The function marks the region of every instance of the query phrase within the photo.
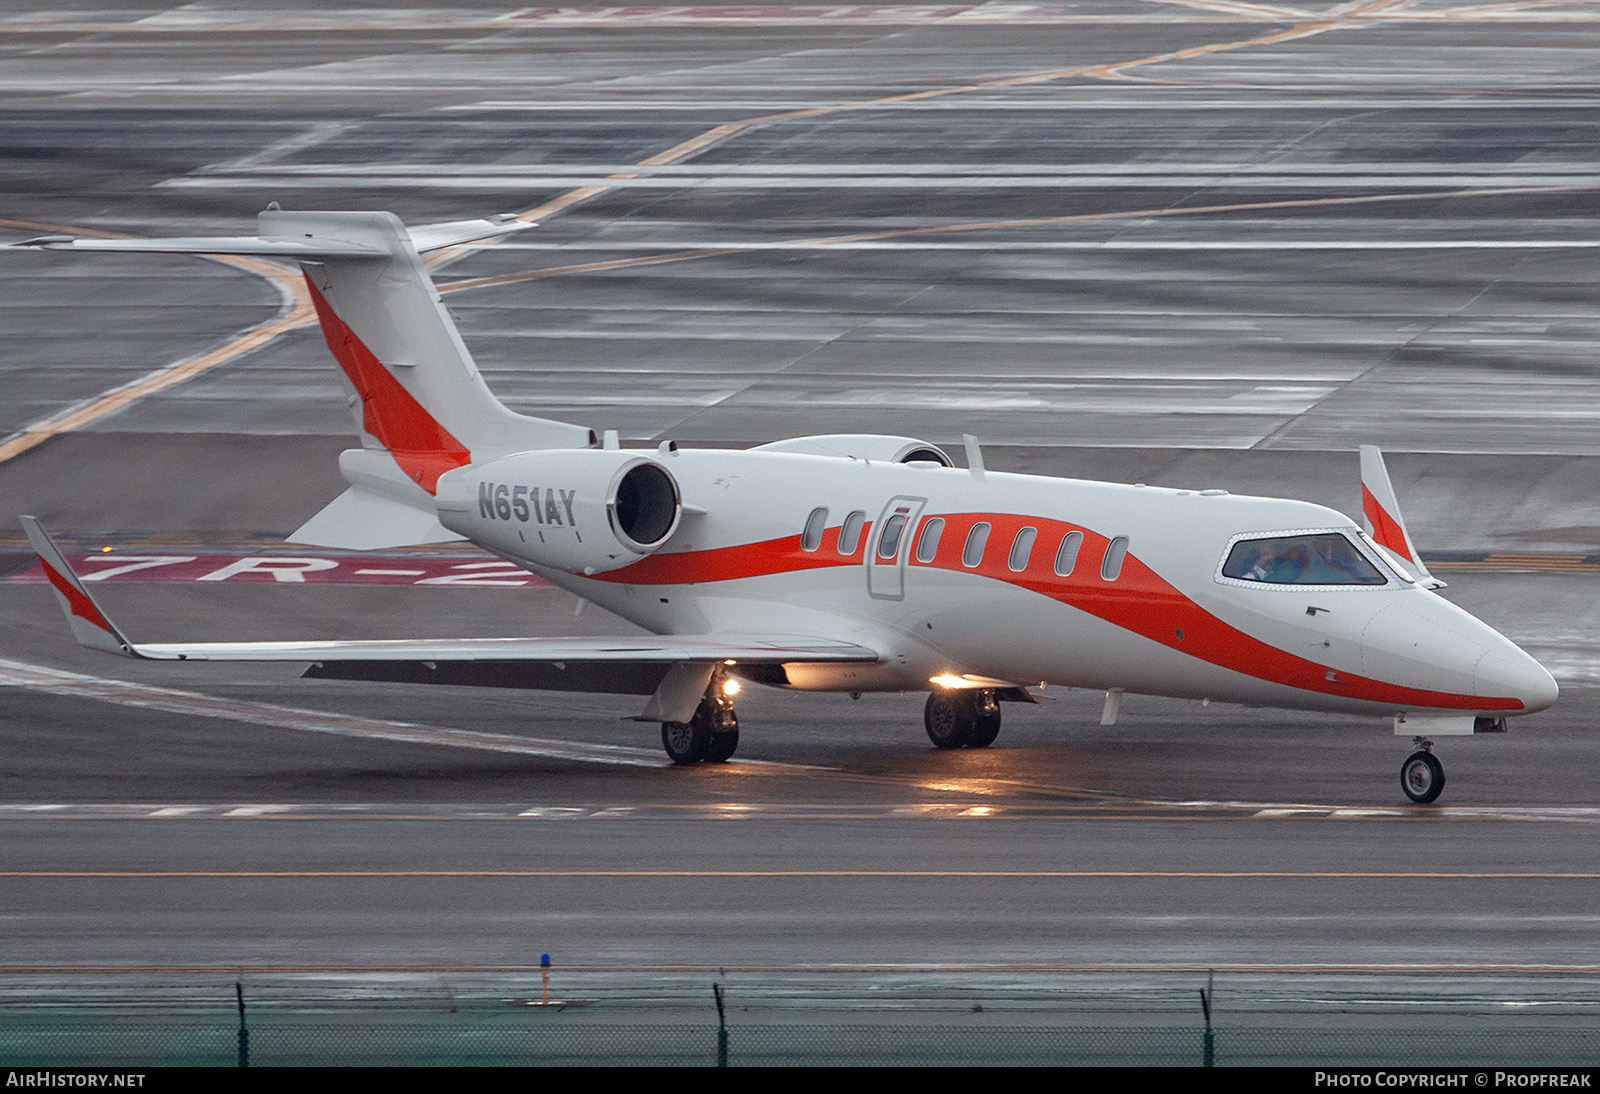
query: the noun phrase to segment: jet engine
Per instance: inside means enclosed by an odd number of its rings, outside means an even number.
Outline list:
[[[528,451],[451,471],[439,479],[436,501],[442,525],[508,557],[574,573],[590,574],[619,568],[653,552],[670,539],[682,515],[681,493],[676,479],[662,464],[637,453],[602,449]]]

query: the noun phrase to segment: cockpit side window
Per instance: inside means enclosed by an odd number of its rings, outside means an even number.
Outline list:
[[[1234,544],[1222,568],[1222,576],[1236,580],[1277,585],[1336,585],[1379,586],[1389,581],[1344,535],[1337,533],[1311,533],[1243,540]]]

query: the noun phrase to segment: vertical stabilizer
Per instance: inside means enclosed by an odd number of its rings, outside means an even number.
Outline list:
[[[301,262],[329,347],[350,384],[353,410],[367,447],[388,449],[410,478],[431,493],[439,475],[451,468],[528,449],[582,447],[592,443],[589,429],[517,414],[505,408],[488,388],[448,314],[403,224],[390,213],[270,212],[259,215],[261,239],[325,249],[319,257]]]

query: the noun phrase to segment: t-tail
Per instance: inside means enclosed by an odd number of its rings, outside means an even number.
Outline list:
[[[259,215],[257,236],[103,240],[53,236],[28,241],[28,245],[72,250],[251,255],[298,259],[328,345],[347,382],[349,402],[364,446],[341,453],[340,470],[349,488],[289,537],[295,542],[350,549],[373,549],[462,539],[439,524],[433,498],[440,475],[455,468],[528,450],[592,447],[594,432],[579,426],[515,413],[503,405],[487,387],[419,255],[533,226],[512,216],[407,228],[394,214],[379,212],[289,212],[271,208]]]

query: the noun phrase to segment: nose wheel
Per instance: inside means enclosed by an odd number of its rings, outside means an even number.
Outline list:
[[[1415,742],[1420,748],[1405,759],[1401,769],[1401,781],[1402,789],[1410,800],[1418,804],[1427,804],[1437,800],[1445,784],[1445,774],[1441,762],[1431,752],[1432,742],[1416,737]]]

